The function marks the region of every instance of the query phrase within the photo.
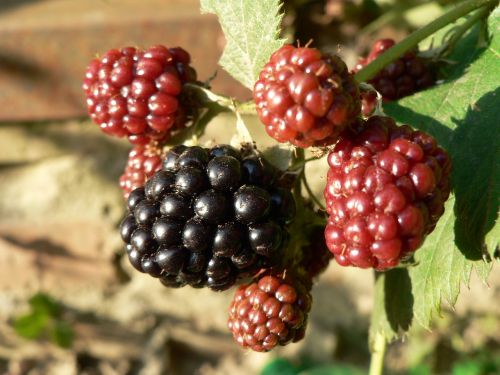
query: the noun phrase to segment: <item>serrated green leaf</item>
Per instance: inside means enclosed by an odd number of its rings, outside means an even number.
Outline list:
[[[49,314],[38,312],[36,313],[32,313],[18,317],[14,322],[13,326],[16,333],[21,336],[30,339],[36,339],[40,338],[43,334],[50,320]]]
[[[480,50],[476,49],[477,33],[472,33],[460,43],[451,58],[458,63],[449,68],[446,82],[432,89],[384,106],[387,113],[398,121],[433,134],[450,153],[454,165],[452,179],[454,192],[446,204],[446,210],[435,229],[415,256],[418,265],[409,269],[414,299],[414,318],[427,328],[434,313],[439,313],[442,299],[453,305],[457,298],[462,284],[467,285],[473,267],[484,280],[491,267],[483,262],[483,252],[485,248],[491,256],[498,246],[499,232],[497,219],[500,196],[499,145],[500,123],[497,118],[500,99],[500,39],[497,32],[500,25],[500,12],[498,8],[490,17],[489,28],[493,36],[489,46]]]
[[[284,40],[278,38],[282,16],[280,0],[201,0],[201,11],[207,13],[213,13],[217,15],[226,39],[227,43],[222,56],[219,62],[222,67],[245,86],[252,90],[260,71],[269,59],[270,55],[284,44]]]
[[[398,337],[403,332],[407,331],[412,323],[413,315],[413,305],[412,286],[407,269],[393,269],[386,272],[377,274],[375,285],[374,304],[372,315],[372,321],[370,327],[370,342],[372,346],[376,334],[382,333],[387,341],[391,341]]]

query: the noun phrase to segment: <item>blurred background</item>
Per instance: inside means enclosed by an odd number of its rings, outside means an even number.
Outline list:
[[[372,304],[372,273],[330,265],[313,290],[314,301],[307,336],[302,342],[265,354],[248,353],[236,346],[226,328],[227,307],[233,295],[194,289],[168,290],[155,280],[133,271],[125,257],[117,229],[124,212],[123,196],[117,182],[125,166],[129,147],[128,142],[107,137],[86,118],[81,82],[86,64],[96,55],[114,47],[129,45],[147,47],[155,43],[188,48],[199,77],[204,80],[218,72],[212,90],[242,99],[250,99],[250,93],[216,66],[225,42],[215,16],[200,15],[198,0],[0,0],[0,373],[10,375],[33,374],[180,374],[293,374],[320,366],[332,365],[343,374],[365,373],[369,362],[367,332]],[[500,374],[500,274],[493,272],[486,287],[474,275],[469,288],[464,288],[454,312],[446,308],[430,333],[415,326],[410,337],[388,347],[387,369],[394,374]],[[378,37],[399,39],[438,16],[453,1],[285,0],[284,34],[290,41],[313,42],[313,46],[341,54],[351,67]],[[218,116],[210,125],[205,139],[213,139],[218,128],[217,142],[229,141],[235,120],[229,116]],[[322,173],[323,165],[313,165],[310,172]],[[227,127],[227,134],[220,134],[221,127]],[[319,180],[316,191],[323,189]]]

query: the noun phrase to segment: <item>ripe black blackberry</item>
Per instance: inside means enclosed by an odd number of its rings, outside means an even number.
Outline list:
[[[373,78],[369,81],[382,96],[386,100],[396,100],[422,90],[431,86],[435,83],[435,78],[428,62],[421,57],[417,55],[417,51],[410,51],[400,58],[389,64]],[[374,60],[384,52],[394,46],[395,42],[391,39],[381,39],[375,43],[367,57],[359,60],[353,71],[357,72]],[[367,102],[368,104],[362,103],[366,106],[369,106],[369,102],[373,97],[362,97],[362,102]]]
[[[119,180],[119,184],[123,192],[125,198],[127,198],[131,191],[144,185],[147,179],[151,177],[155,172],[162,168],[162,148],[158,143],[154,141],[145,146],[141,145],[135,145],[129,154],[127,164],[125,169]]]
[[[268,352],[278,345],[283,346],[300,340],[304,337],[307,324],[307,319],[311,306],[312,298],[310,294],[310,283],[302,283],[301,278],[294,275],[282,276],[284,274],[266,273],[250,284],[240,286],[237,290],[229,308],[228,327],[237,343],[258,352]]]
[[[223,290],[232,286],[237,279],[252,276],[261,269],[279,262],[282,257],[288,234],[285,226],[294,218],[295,204],[290,191],[277,186],[278,171],[252,150],[240,152],[229,146],[223,145],[208,149],[197,147],[176,146],[167,153],[163,162],[163,169],[148,180],[144,187],[134,190],[128,198],[129,213],[121,224],[121,235],[127,246],[130,262],[138,269],[160,279],[167,286],[178,287],[188,284],[194,287],[208,287],[215,290]]]
[[[440,147],[432,136],[420,131],[414,131],[408,125],[399,126],[389,117],[372,116],[365,122],[361,122],[359,128],[345,132],[328,156],[329,169],[326,186],[324,192],[327,211],[330,216],[325,231],[326,242],[338,263],[345,266],[350,265],[365,268],[373,267],[382,270],[396,266],[400,260],[409,256],[420,247],[426,235],[433,230],[439,218],[444,213],[444,204],[450,193],[450,182],[451,160],[446,151]]]
[[[268,134],[279,142],[289,142],[298,147],[323,146],[335,143],[340,132],[357,118],[360,112],[360,104],[358,86],[342,59],[338,56],[322,54],[319,50],[312,48],[297,48],[290,45],[285,45],[273,53],[269,61],[260,73],[259,78],[254,87],[253,95],[259,117],[265,126]]]
[[[144,145],[153,140],[161,141],[168,139],[172,132],[185,126],[186,120],[186,109],[179,99],[183,84],[196,81],[196,72],[190,65],[190,55],[180,47],[173,48],[157,45],[144,50],[137,49],[133,47],[125,47],[120,50],[114,49],[108,51],[99,59],[94,59],[89,65],[86,71],[83,87],[86,98],[88,112],[92,120],[107,134],[120,137],[127,136],[131,143]]]

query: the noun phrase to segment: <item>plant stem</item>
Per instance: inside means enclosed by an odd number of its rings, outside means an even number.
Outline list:
[[[371,356],[371,360],[369,372],[369,375],[383,375],[384,359],[387,343],[383,333],[378,332],[375,337]]]
[[[293,193],[296,203],[298,209],[301,209],[303,205],[302,195],[301,192],[302,174],[304,171],[303,167],[295,182],[293,189]],[[300,148],[296,148],[294,152],[292,152],[292,163],[291,168],[294,169],[299,165],[304,165],[305,154],[304,149]]]
[[[310,198],[321,210],[325,211],[325,207],[324,206],[318,199],[315,195],[310,186],[307,180],[305,172],[305,163],[301,174],[301,177],[305,188]]]
[[[446,13],[424,27],[414,32],[402,41],[386,51],[356,74],[355,77],[358,82],[362,82],[367,81],[376,75],[382,69],[387,65],[408,51],[417,46],[419,42],[425,39],[440,29],[475,10],[485,5],[489,7],[497,3],[499,0],[466,0]]]

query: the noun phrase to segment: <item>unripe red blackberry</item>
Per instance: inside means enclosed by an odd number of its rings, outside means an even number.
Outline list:
[[[295,204],[291,192],[277,186],[278,171],[252,150],[240,152],[229,146],[223,145],[208,149],[198,147],[175,146],[165,156],[162,169],[146,182],[145,186],[132,191],[128,199],[128,214],[121,224],[121,236],[127,247],[129,260],[138,270],[159,278],[167,286],[177,287],[188,284],[194,287],[208,287],[215,290],[223,290],[230,287],[239,279],[252,276],[261,269],[278,264],[282,261],[288,236],[286,226],[295,216]]]
[[[127,164],[124,172],[121,176],[119,182],[120,186],[123,191],[124,197],[127,198],[131,191],[144,185],[148,178],[152,177],[155,172],[161,169],[162,165],[162,149],[157,142],[152,142],[146,146],[140,145],[135,145],[129,154]]]
[[[410,51],[403,56],[389,64],[373,78],[369,81],[382,96],[386,100],[395,100],[412,94],[434,85],[435,81],[434,75],[427,61],[417,55],[417,51]],[[375,43],[367,57],[359,60],[353,71],[357,72],[377,58],[381,54],[392,47],[396,43],[391,39],[381,39]]]
[[[282,275],[266,274],[261,276],[251,284],[239,286],[229,308],[228,327],[237,343],[244,347],[248,347],[255,351],[266,352],[271,350],[278,345],[284,345],[301,340],[304,336],[307,323],[307,319],[311,306],[312,298],[307,287],[302,284],[299,279],[290,277],[284,279]]]
[[[88,112],[91,118],[105,133],[115,136],[122,137],[127,136],[133,144],[145,144],[152,140],[166,140],[172,132],[185,126],[186,119],[185,110],[179,100],[179,96],[184,83],[196,80],[196,73],[190,65],[190,56],[186,51],[178,47],[169,49],[160,45],[155,45],[144,51],[133,47],[127,47],[120,50],[114,49],[108,51],[99,59],[94,59],[87,68],[83,85],[86,98]]]
[[[333,144],[342,130],[353,122],[360,113],[359,93],[357,84],[344,63],[338,56],[322,54],[319,50],[312,48],[297,48],[290,45],[285,45],[275,52],[259,75],[259,79],[254,86],[254,99],[259,117],[265,126],[268,134],[279,142],[288,142],[299,147],[321,146]]]
[[[340,265],[352,265],[364,268],[373,267],[381,270],[396,266],[402,258],[410,256],[422,243],[426,235],[432,231],[444,210],[444,203],[450,194],[450,179],[451,161],[446,151],[439,147],[433,137],[421,131],[414,131],[407,125],[397,126],[392,118],[373,116],[358,128],[345,132],[328,157],[330,167],[324,192],[329,219],[325,231],[326,243]]]

